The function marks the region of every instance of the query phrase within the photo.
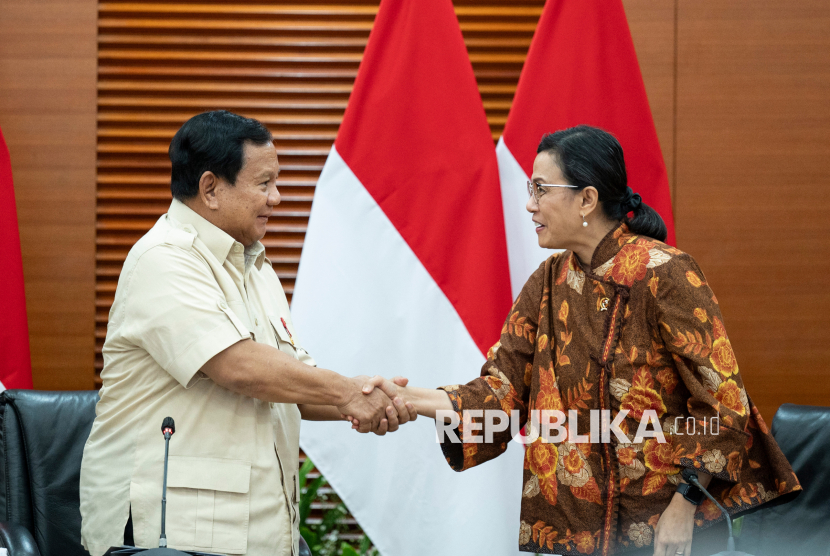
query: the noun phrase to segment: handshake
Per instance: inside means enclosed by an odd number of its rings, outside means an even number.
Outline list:
[[[359,376],[349,379],[352,386],[343,397],[344,402],[336,407],[341,413],[341,418],[352,422],[352,428],[361,433],[373,432],[381,437],[388,432],[394,432],[403,424],[416,419],[418,414],[412,402],[405,398],[407,379],[402,377],[396,377],[390,380],[377,375],[371,378],[364,376]]]

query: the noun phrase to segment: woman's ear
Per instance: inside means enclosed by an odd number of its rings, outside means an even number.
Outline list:
[[[208,208],[212,210],[216,210],[219,208],[219,204],[217,196],[218,183],[219,179],[212,171],[206,171],[201,175],[199,183],[199,197],[202,203]]]
[[[581,201],[580,211],[587,216],[593,212],[597,207],[599,203],[598,200],[598,192],[596,188],[592,186],[589,186],[580,191]]]

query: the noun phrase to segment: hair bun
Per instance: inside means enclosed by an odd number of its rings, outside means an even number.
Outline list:
[[[642,203],[642,198],[638,193],[634,193],[630,187],[627,187],[625,192],[620,202],[620,206],[624,215],[630,212],[635,212],[639,208]]]

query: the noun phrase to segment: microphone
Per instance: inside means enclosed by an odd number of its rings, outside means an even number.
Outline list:
[[[727,548],[725,552],[720,552],[712,556],[752,556],[746,553],[735,550],[735,543],[733,533],[732,519],[728,512],[723,507],[700,483],[696,472],[689,467],[684,470],[684,478],[700,490],[708,499],[714,503],[724,516],[727,522],[728,530]]]
[[[175,425],[174,420],[170,417],[166,417],[163,421],[161,429],[166,439],[170,439],[169,438],[175,431]]]
[[[164,466],[163,487],[161,521],[161,532],[159,542],[159,548],[167,548],[167,540],[165,531],[166,519],[166,494],[168,467],[169,445],[170,438],[175,432],[175,424],[173,418],[168,416],[162,421],[161,430],[165,439],[165,449]],[[731,532],[731,523],[730,525],[730,534]]]

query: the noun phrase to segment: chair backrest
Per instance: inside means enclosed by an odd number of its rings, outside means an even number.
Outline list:
[[[84,446],[92,426],[98,395],[96,391],[54,392],[23,390],[8,390],[0,394],[0,520],[21,524],[31,532],[43,556],[89,556],[80,543],[79,477]]]
[[[738,548],[756,556],[830,556],[830,407],[803,406],[791,404],[783,404],[773,419],[772,434],[798,477],[804,490],[794,500],[780,505],[761,506],[757,511],[744,517]]]

